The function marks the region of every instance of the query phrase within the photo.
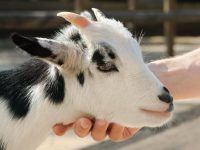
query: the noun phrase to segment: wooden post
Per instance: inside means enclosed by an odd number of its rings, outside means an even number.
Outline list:
[[[174,22],[171,22],[167,21],[165,22],[164,23],[164,33],[166,42],[167,50],[167,54],[170,56],[174,56],[174,51],[173,47],[174,43],[175,30],[175,26]],[[164,0],[163,6],[163,10],[165,13],[169,13],[169,12],[174,10],[175,8],[175,0]]]
[[[90,0],[75,0],[74,3],[74,8],[76,12],[80,12],[84,10],[88,10],[90,7]]]
[[[136,8],[136,0],[128,0],[128,10],[135,10]]]
[[[136,0],[127,0],[128,7],[128,11],[129,10],[133,11],[136,10]],[[132,32],[134,28],[136,28],[135,24],[133,22],[129,22],[128,21],[127,26]]]

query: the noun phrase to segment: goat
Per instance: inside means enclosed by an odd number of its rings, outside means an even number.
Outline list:
[[[53,125],[61,122],[67,124],[71,123],[81,116],[88,116],[100,119],[104,119],[110,122],[115,122],[130,127],[139,127],[148,126],[152,127],[159,126],[167,122],[172,115],[173,102],[168,90],[162,84],[152,73],[148,68],[143,61],[138,42],[134,39],[129,31],[118,21],[106,18],[102,12],[97,9],[92,9],[97,20],[94,20],[89,12],[84,12],[80,15],[74,13],[66,12],[57,14],[73,24],[60,30],[52,39],[27,37],[17,34],[12,35],[13,42],[20,48],[30,54],[33,58],[13,69],[0,72],[0,116],[1,120],[0,127],[0,150],[35,150],[48,135]]]

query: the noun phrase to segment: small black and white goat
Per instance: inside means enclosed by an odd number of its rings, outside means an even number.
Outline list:
[[[14,43],[19,47],[35,57],[14,69],[0,72],[0,150],[35,150],[48,135],[53,125],[57,123],[71,123],[81,116],[89,116],[114,122],[130,127],[159,126],[169,120],[173,106],[172,99],[168,91],[150,71],[143,61],[138,42],[134,39],[129,31],[118,21],[106,18],[98,9],[92,9],[95,15],[97,20],[93,20],[90,13],[85,12],[80,15],[68,12],[59,13],[58,15],[63,17],[71,23],[72,25],[61,30],[53,39],[35,38],[29,38],[14,34],[12,36]]]

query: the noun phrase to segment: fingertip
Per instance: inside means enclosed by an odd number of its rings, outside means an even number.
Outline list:
[[[53,131],[57,136],[61,136],[65,134],[66,131],[72,127],[72,124],[66,125],[61,124],[57,124],[53,126]]]
[[[112,124],[111,125],[110,130],[108,134],[109,137],[111,141],[116,142],[121,142],[123,138],[123,135],[124,127],[118,124],[114,123]]]
[[[103,120],[96,120],[96,121],[91,132],[91,134],[92,138],[96,141],[101,141],[105,139],[107,135],[107,132],[109,124],[107,121]]]
[[[79,120],[75,122],[74,127],[74,131],[76,134],[78,136],[82,138],[82,137],[86,137],[89,133],[92,127],[92,121],[87,118],[83,118],[79,119]]]
[[[93,124],[91,120],[87,118],[83,118],[79,119],[76,123],[76,125],[83,129],[87,129],[92,127],[92,123]]]

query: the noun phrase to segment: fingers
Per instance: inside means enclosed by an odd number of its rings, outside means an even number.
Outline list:
[[[91,120],[87,118],[82,118],[78,120],[73,124],[67,125],[60,124],[56,124],[53,128],[54,133],[59,136],[65,135],[63,134],[72,127],[74,128],[74,131],[77,136],[82,137],[86,137],[91,131],[91,135],[93,139],[97,141],[101,141],[105,139],[107,135],[108,135],[111,140],[115,142],[118,142],[126,140],[133,136],[140,129],[136,128],[127,128],[115,123],[109,124],[107,121],[103,120],[97,120],[94,122]]]
[[[108,133],[109,138],[113,141],[116,142],[118,142],[122,140],[123,136],[121,135],[123,135],[124,127],[120,125],[116,124],[111,124],[110,131]]]
[[[82,118],[80,119],[74,123],[74,132],[75,132],[77,136],[81,137],[85,137],[89,134],[92,127],[93,123],[92,121],[86,118]]]
[[[61,124],[57,124],[53,126],[53,130],[56,135],[60,136],[64,135],[66,131],[70,129],[73,125],[74,124],[65,125]]]
[[[91,135],[93,139],[97,141],[101,141],[104,140],[107,135],[107,131],[109,124],[107,121],[101,120],[96,120],[96,121],[91,132]]]

